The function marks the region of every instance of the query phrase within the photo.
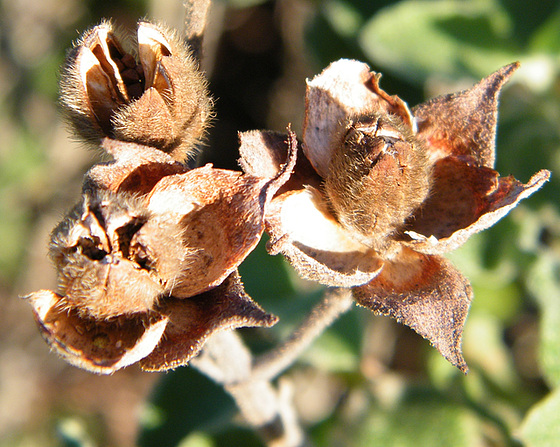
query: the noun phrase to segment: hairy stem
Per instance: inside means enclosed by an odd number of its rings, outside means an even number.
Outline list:
[[[208,340],[201,354],[189,363],[215,381],[223,385],[225,390],[231,395],[244,418],[259,434],[269,447],[301,447],[305,446],[303,434],[294,411],[289,385],[286,381],[277,391],[270,381],[254,378],[252,374],[252,355],[241,339],[235,331],[226,331],[215,335]]]
[[[202,48],[204,32],[206,28],[207,20],[207,16],[210,8],[211,0],[185,0],[184,4],[186,13],[185,22],[185,37],[194,56],[200,63],[202,56]]]
[[[293,405],[290,381],[286,378],[281,378],[278,390],[271,383],[280,373],[293,364],[302,352],[331,324],[342,314],[348,310],[353,302],[351,292],[345,289],[330,289],[297,330],[281,345],[255,359],[249,350],[235,331],[228,331],[216,334],[208,340],[201,354],[189,363],[215,381],[223,385],[225,389],[234,399],[244,418],[261,436],[269,447],[303,447],[306,443]]]
[[[257,377],[262,380],[271,380],[293,364],[302,352],[329,326],[341,315],[350,309],[353,302],[353,298],[349,289],[328,289],[323,299],[311,312],[307,318],[293,334],[281,345],[269,352],[262,355],[255,359],[253,369],[253,377]]]

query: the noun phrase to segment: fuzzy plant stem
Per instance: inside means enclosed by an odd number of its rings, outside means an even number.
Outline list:
[[[270,381],[252,378],[252,355],[239,336],[236,331],[225,331],[214,335],[208,340],[201,354],[190,362],[190,364],[222,386],[231,395],[245,420],[260,436],[268,447],[302,447],[307,445],[293,407],[289,384],[275,388]]]
[[[329,326],[340,316],[344,313],[349,310],[353,303],[352,295],[350,289],[328,289],[325,294],[323,300],[314,307],[308,317],[284,343],[272,350],[256,358],[254,362],[253,371],[253,376],[263,380],[272,380],[293,364],[305,349]]]
[[[202,50],[204,33],[206,28],[207,18],[210,8],[211,0],[184,0],[185,12],[185,38],[195,58],[200,62],[202,58]]]
[[[306,319],[284,343],[255,359],[236,332],[230,331],[219,333],[209,339],[199,357],[192,360],[190,364],[218,383],[223,385],[226,391],[232,396],[245,419],[261,436],[269,447],[302,447],[308,445],[300,426],[292,399],[291,385],[288,379],[281,378],[278,388],[273,387],[272,380],[293,364],[302,352],[331,324],[353,304],[350,290],[340,289],[332,289],[327,291],[324,298],[311,312]]]

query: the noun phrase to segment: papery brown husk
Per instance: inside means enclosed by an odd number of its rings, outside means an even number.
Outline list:
[[[105,320],[94,319],[80,316],[76,309],[62,309],[57,306],[60,296],[50,291],[39,291],[27,297],[34,308],[35,317],[45,339],[52,349],[72,365],[97,373],[108,374],[139,361],[142,368],[149,371],[161,371],[184,365],[199,352],[207,338],[217,331],[242,327],[268,327],[276,323],[277,317],[266,313],[247,296],[238,275],[235,271],[222,284],[210,291],[188,299],[166,298],[151,312],[139,314],[124,315]]]
[[[411,112],[403,101],[384,92],[379,85],[380,75],[370,72],[368,65],[355,61],[342,60],[332,64],[320,74],[307,83],[306,108],[302,147],[314,170],[310,171],[300,159],[294,174],[297,181],[282,189],[272,202],[266,218],[270,252],[284,254],[302,277],[331,286],[351,287],[357,302],[377,313],[389,316],[409,326],[426,338],[454,365],[465,373],[467,367],[461,352],[462,330],[472,298],[472,291],[468,282],[451,263],[439,255],[459,247],[473,234],[494,224],[522,200],[536,191],[548,180],[550,173],[545,170],[537,172],[526,185],[509,176],[503,178],[493,169],[499,91],[519,64],[510,64],[465,91],[436,98],[414,107]],[[378,243],[379,251],[372,250],[366,237],[344,223],[331,207],[323,183],[329,171],[329,165],[348,128],[355,122],[385,114],[397,115],[414,135],[420,150],[424,150],[431,166],[432,178],[429,194],[394,233],[387,235],[385,245]],[[262,132],[243,135],[242,166],[254,175],[270,175],[281,156],[281,136]],[[344,182],[344,173],[340,173],[335,180]]]
[[[294,166],[297,146],[290,146],[289,158],[273,178],[264,179],[231,171],[215,169],[210,166],[189,170],[162,152],[134,144],[107,140],[104,144],[115,157],[114,161],[95,166],[85,177],[83,203],[57,229],[53,238],[54,260],[71,276],[62,281],[60,294],[44,290],[28,295],[43,335],[51,347],[71,364],[97,373],[109,373],[143,359],[142,367],[148,370],[164,370],[182,365],[199,352],[205,340],[216,331],[247,326],[271,326],[277,318],[266,313],[245,293],[236,268],[257,244],[264,229],[264,215],[271,198],[288,178]],[[121,296],[103,294],[103,284],[79,285],[80,275],[110,255],[112,260],[106,278],[119,278],[120,268],[127,275],[123,280],[134,281],[133,270],[127,268],[136,261],[126,257],[140,243],[146,255],[151,254],[155,266],[145,271],[141,264],[135,274],[150,277],[164,288],[152,298],[140,301],[135,297],[126,298],[128,286],[108,289]],[[85,251],[78,268],[70,269],[66,254],[77,256],[72,244]],[[96,301],[91,301],[90,287],[101,288]],[[123,225],[131,229],[123,249],[122,238],[128,233],[118,230]],[[177,236],[168,238],[158,236],[159,232],[168,230]],[[64,287],[72,285],[72,296],[65,296]],[[127,310],[126,304],[139,303]],[[81,287],[85,294],[76,292]]]

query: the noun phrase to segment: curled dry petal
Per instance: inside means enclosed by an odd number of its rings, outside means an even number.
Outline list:
[[[449,362],[465,373],[468,369],[461,352],[461,342],[463,329],[472,297],[472,290],[469,283],[455,268],[449,261],[442,257],[419,254],[409,249],[405,249],[393,260],[386,262],[380,274],[368,284],[354,288],[353,292],[357,302],[379,314],[389,316],[410,327],[431,342]]]
[[[97,145],[104,136],[152,146],[171,154],[175,158],[181,160],[192,153],[194,144],[200,140],[206,128],[211,112],[211,103],[206,88],[206,82],[189,50],[176,34],[160,25],[140,22],[138,26],[137,49],[138,60],[124,48],[111,23],[103,22],[84,34],[69,54],[61,76],[61,103],[77,134]]]
[[[221,285],[214,289],[187,300],[168,298],[148,314],[136,314],[101,320],[81,316],[75,309],[61,309],[58,305],[60,296],[50,291],[41,290],[28,296],[43,336],[52,349],[72,365],[97,373],[108,374],[139,361],[143,369],[153,371],[167,370],[185,364],[199,352],[205,340],[216,331],[241,327],[268,327],[276,322],[277,318],[265,312],[247,296],[237,274],[233,273]]]
[[[495,158],[495,145],[498,104],[498,96],[501,89],[515,70],[519,67],[519,63],[513,63],[506,66],[484,79],[469,90],[439,97],[430,100],[413,108],[412,111],[418,123],[418,137],[426,143],[427,151],[434,160],[450,155],[471,157],[478,165],[493,168]]]

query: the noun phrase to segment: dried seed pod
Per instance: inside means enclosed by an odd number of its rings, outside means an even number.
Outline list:
[[[137,154],[139,146],[129,143],[120,143],[120,151],[113,149],[118,159],[113,163],[95,167],[86,176],[88,187],[84,189],[82,200],[54,230],[51,237],[50,254],[57,268],[59,280],[59,308],[76,309],[80,316],[104,320],[120,316],[151,312],[160,302],[172,296],[179,299],[190,298],[219,286],[256,246],[264,230],[264,211],[273,194],[286,182],[295,163],[296,145],[291,151],[289,161],[273,179],[263,179],[228,170],[215,169],[210,165],[177,173],[167,171],[175,164],[146,163]],[[128,189],[130,179],[158,172],[161,177],[147,192],[143,182],[135,182],[139,190]],[[94,181],[105,177],[98,169],[115,171],[107,183]],[[139,165],[127,164],[131,158]]]
[[[468,280],[442,255],[464,244],[470,236],[493,225],[521,201],[541,188],[551,175],[547,170],[538,171],[525,185],[511,176],[501,177],[494,169],[497,101],[501,88],[519,65],[514,63],[500,69],[468,90],[433,99],[410,110],[402,99],[389,95],[379,87],[380,76],[363,63],[343,59],[332,64],[307,84],[302,148],[308,163],[298,161],[292,179],[271,202],[266,219],[270,253],[283,253],[302,277],[333,287],[351,287],[357,303],[379,314],[389,316],[410,327],[431,342],[445,358],[465,373],[468,369],[461,351],[462,332],[473,294]],[[266,133],[250,133],[243,136],[241,166],[253,175],[269,175],[282,157],[282,136]]]
[[[189,50],[176,34],[162,26],[144,22],[139,23],[137,33],[137,59],[125,49],[110,22],[103,22],[84,34],[69,54],[62,72],[60,86],[62,106],[79,136],[97,145],[104,136],[121,140],[152,146],[171,154],[174,158],[182,160],[192,153],[194,146],[203,136],[210,117],[212,104],[207,91],[206,82]]]
[[[145,370],[165,370],[185,364],[200,351],[206,339],[217,331],[242,327],[269,327],[278,319],[263,311],[245,292],[237,271],[238,266],[257,245],[264,230],[265,212],[275,193],[288,179],[295,165],[297,146],[292,134],[289,159],[273,178],[262,178],[206,166],[190,170],[181,169],[164,154],[152,148],[121,142],[105,142],[105,149],[116,157],[114,162],[95,166],[87,175],[82,200],[55,229],[51,238],[50,254],[57,268],[59,281],[58,291],[40,290],[27,296],[43,336],[51,347],[73,365],[99,373],[110,373],[139,361]],[[137,181],[140,175],[146,177],[144,181]]]
[[[396,232],[409,216],[421,205],[428,195],[430,187],[431,165],[424,149],[415,138],[409,126],[405,125],[398,116],[386,114],[373,114],[352,119],[345,128],[341,144],[333,150],[328,174],[325,180],[325,191],[330,204],[339,222],[348,229],[357,231],[361,242],[377,250],[382,250],[387,240],[387,236]]]
[[[158,298],[171,290],[176,279],[189,263],[190,256],[194,256],[197,250],[190,250],[181,243],[181,229],[174,221],[150,212],[145,208],[144,200],[125,193],[116,194],[109,191],[97,191],[92,194],[85,194],[82,200],[54,230],[51,239],[50,254],[59,271],[59,285],[64,294],[59,306],[78,309],[83,316],[105,319],[121,315],[129,315],[152,310]]]

